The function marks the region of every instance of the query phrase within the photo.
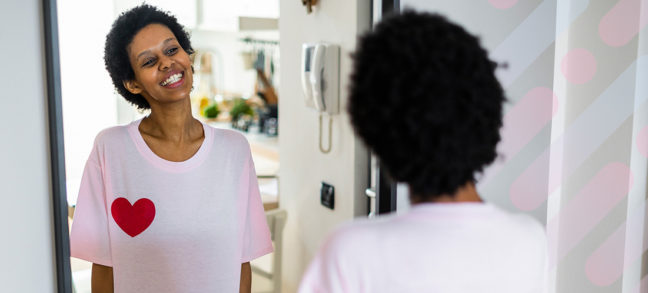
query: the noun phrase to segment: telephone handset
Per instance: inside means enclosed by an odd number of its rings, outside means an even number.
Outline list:
[[[302,49],[302,66],[301,75],[302,89],[304,93],[305,102],[308,107],[314,108],[313,96],[312,94],[310,78],[311,65],[311,60],[313,55],[314,47],[312,44],[303,44]]]
[[[304,44],[302,48],[302,87],[304,92],[305,102],[308,107],[313,108],[319,112],[325,112],[330,115],[338,113],[339,95],[338,83],[339,75],[339,46],[323,43],[309,44]]]
[[[320,113],[319,120],[319,148],[322,153],[329,153],[331,149],[332,139],[332,115],[339,113],[339,90],[338,86],[339,72],[339,46],[325,43],[310,43],[302,45],[302,88],[304,92],[305,102],[307,106],[316,110]],[[329,119],[328,128],[328,148],[322,146],[322,125],[323,113],[326,113]]]
[[[324,99],[323,91],[325,90],[324,85],[323,75],[324,67],[324,56],[326,53],[326,48],[321,44],[317,44],[314,49],[312,61],[312,66],[310,74],[310,79],[312,91],[313,100],[316,111],[317,109],[320,113],[326,111],[326,101],[322,100]]]

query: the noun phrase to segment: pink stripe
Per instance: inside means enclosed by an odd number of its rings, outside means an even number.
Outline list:
[[[585,267],[588,278],[595,284],[599,286],[609,286],[622,276],[624,270],[641,259],[642,254],[648,249],[648,233],[644,233],[642,237],[632,234],[626,236],[626,227],[631,231],[637,231],[643,229],[644,225],[643,219],[645,214],[648,212],[645,200],[640,206],[636,207],[629,215],[628,219],[618,227],[588,259]],[[624,258],[626,254],[629,261],[624,266]]]
[[[624,266],[624,253],[625,233],[626,227],[624,223],[611,235],[606,240],[587,260],[585,267],[585,271],[588,278],[592,283],[598,286],[607,286],[615,282],[622,274]]]
[[[502,154],[507,158],[511,158],[518,154],[548,123],[550,123],[558,108],[558,99],[550,88],[543,87],[536,87],[527,92],[523,98],[518,101],[514,107],[507,112],[503,120],[502,136],[502,140],[498,147],[498,153]],[[497,175],[504,165],[498,164],[487,169],[480,184],[484,184]]]
[[[582,48],[576,48],[569,51],[563,58],[561,62],[561,71],[566,79],[573,84],[584,84],[590,81],[595,76],[597,64],[596,59],[590,51]]]
[[[559,172],[549,172],[550,160],[550,153],[548,148],[512,183],[509,191],[511,200],[514,206],[524,211],[530,211],[535,209],[541,205],[546,199],[549,193],[558,185],[560,177]],[[556,153],[561,150],[557,148],[551,148]],[[547,185],[551,183],[551,188]],[[553,179],[549,178],[550,174]],[[563,160],[555,160],[559,162]]]
[[[601,20],[599,24],[599,35],[606,44],[613,47],[619,47],[625,45],[636,36],[641,29],[648,23],[647,19],[648,13],[648,6],[646,0],[620,0]]]
[[[502,132],[502,142],[500,146],[500,151],[508,156],[514,156],[536,136],[552,119],[558,108],[558,101],[555,95],[551,89],[544,87],[536,87],[528,92],[504,117],[504,126]]]
[[[614,162],[607,165],[596,174],[560,212],[558,217],[550,220],[547,225],[550,259],[553,267],[556,264],[590,232],[611,209],[624,199],[633,183],[633,176],[627,165],[618,162]],[[558,227],[557,219],[560,219],[560,226]]]
[[[648,250],[648,233],[643,234],[644,239],[630,235],[626,236],[626,226],[631,231],[636,231],[643,228],[643,224],[644,215],[648,213],[646,202],[644,201],[640,206],[635,208],[634,212],[630,213],[628,219],[617,228],[587,260],[585,269],[587,276],[593,284],[600,286],[609,286],[621,277],[624,270],[641,258],[642,254]],[[648,157],[648,126],[644,126],[639,132],[636,141],[636,146],[638,150],[644,157]],[[624,265],[624,258],[626,254],[629,261]]]

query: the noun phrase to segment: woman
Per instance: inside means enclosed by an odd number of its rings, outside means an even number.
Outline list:
[[[250,292],[251,276],[249,261],[273,250],[258,189],[254,167],[248,143],[242,135],[232,131],[215,129],[193,118],[189,99],[193,78],[190,56],[193,52],[188,35],[174,17],[149,5],[141,5],[126,12],[117,18],[107,36],[105,51],[106,67],[118,92],[139,109],[150,109],[150,115],[127,125],[109,128],[98,134],[84,172],[70,238],[72,256],[92,262],[92,292]]]
[[[546,239],[542,226],[529,216],[510,213],[482,200],[475,187],[475,175],[496,158],[496,145],[500,139],[499,130],[502,124],[502,104],[505,100],[504,93],[494,74],[495,66],[477,39],[462,28],[441,16],[405,10],[402,14],[386,18],[370,32],[360,38],[354,61],[350,87],[349,112],[354,129],[394,179],[409,185],[412,208],[404,214],[351,224],[335,232],[323,246],[303,278],[299,292],[355,293],[428,292],[454,292],[538,293],[543,291],[546,260]]]

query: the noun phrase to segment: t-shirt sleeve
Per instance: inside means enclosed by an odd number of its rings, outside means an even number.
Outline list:
[[[108,230],[108,217],[105,194],[104,182],[100,165],[99,155],[96,143],[86,164],[82,178],[77,203],[74,214],[70,237],[70,242],[71,256],[94,263],[112,267],[112,259],[110,247],[110,240]]]
[[[298,292],[301,293],[349,293],[366,292],[359,286],[360,278],[351,268],[353,265],[346,261],[363,259],[360,255],[345,257],[345,255],[354,254],[349,252],[355,250],[355,241],[348,237],[351,232],[347,227],[343,227],[330,235],[312,261],[302,278]]]
[[[254,164],[250,154],[247,158],[244,166],[243,171],[240,190],[243,190],[244,204],[241,211],[243,227],[241,262],[244,263],[272,252],[273,250],[272,242],[259,190]]]
[[[298,293],[314,293],[337,292],[343,292],[340,279],[335,277],[331,278],[330,276],[335,276],[340,274],[335,265],[332,265],[331,261],[326,259],[323,255],[325,252],[320,251],[312,261],[303,276],[299,288]],[[337,288],[337,290],[333,290],[333,288]]]

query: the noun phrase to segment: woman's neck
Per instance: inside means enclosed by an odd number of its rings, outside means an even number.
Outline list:
[[[450,195],[443,195],[432,198],[428,200],[420,199],[420,197],[411,197],[412,204],[427,203],[450,203],[473,202],[483,202],[476,190],[473,182],[468,182],[459,188],[454,194]]]
[[[144,118],[140,125],[140,131],[152,136],[179,143],[185,141],[194,139],[197,134],[197,130],[201,130],[200,123],[192,115],[189,99],[186,102],[173,105],[166,105],[163,107],[159,105],[151,105],[151,111],[150,115]],[[197,135],[203,135],[201,133]]]

